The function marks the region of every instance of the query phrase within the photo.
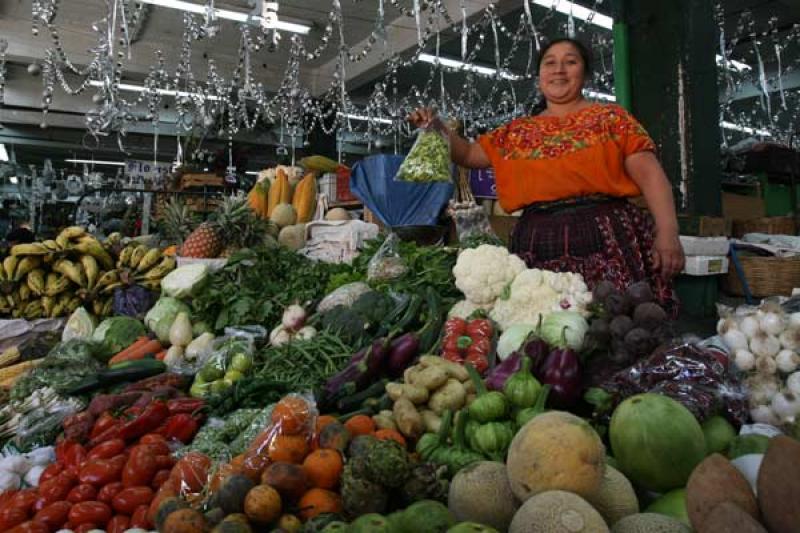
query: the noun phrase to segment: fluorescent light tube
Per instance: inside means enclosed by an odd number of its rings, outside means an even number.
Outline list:
[[[751,66],[745,63],[738,61],[730,59],[729,58],[726,62],[721,55],[717,54],[716,56],[716,61],[719,66],[723,66],[729,70],[738,71],[746,71],[753,70]]]
[[[122,162],[106,161],[96,160],[74,159],[65,159],[64,161],[69,163],[82,164],[98,165],[115,166],[126,166],[126,163]]]
[[[375,117],[371,117],[360,115],[348,113],[343,113],[339,112],[338,115],[352,120],[361,121],[373,121],[378,123],[387,124],[393,124],[393,121],[390,119]]]
[[[167,96],[193,97],[215,101],[222,98],[215,96],[206,96],[199,93],[191,93],[166,89],[156,89],[157,93]],[[143,86],[123,83],[122,83],[118,85],[119,90],[130,92],[144,92],[149,90]],[[89,82],[89,85],[95,87],[103,87],[104,83],[94,80]]]
[[[772,136],[770,132],[766,130],[761,129],[761,130],[740,125],[726,121],[721,121],[720,126],[726,129],[767,137],[771,137]]]
[[[0,143],[0,162],[5,162],[9,161],[9,158],[8,153],[4,144]]]
[[[559,12],[586,21],[603,28],[612,29],[613,23],[613,19],[606,15],[597,12],[567,0],[533,0],[533,3],[549,9],[554,9]],[[591,20],[588,19],[592,16]]]
[[[603,93],[585,89],[584,92],[585,95],[591,98],[615,102],[617,98],[611,94]]]
[[[257,176],[261,173],[257,171],[246,171],[245,174],[248,175],[252,175]]]
[[[18,184],[18,180],[19,181],[17,176],[13,176],[9,177],[9,182],[12,184]]]
[[[455,69],[468,71],[492,77],[496,75],[497,69],[468,63],[445,57],[438,57],[425,53],[419,54],[419,60],[427,63],[436,64],[440,64],[446,67]],[[501,78],[513,81],[519,80],[520,76],[514,74],[507,71],[500,71]]]
[[[197,14],[206,14],[206,5],[192,3],[181,0],[136,0],[137,2],[147,4],[174,9]],[[252,20],[261,20],[261,17],[253,17],[250,13],[233,11],[222,9],[215,9],[217,17],[238,22],[248,22]],[[311,27],[305,24],[296,23],[279,20],[274,25],[275,29],[306,35],[310,32]]]

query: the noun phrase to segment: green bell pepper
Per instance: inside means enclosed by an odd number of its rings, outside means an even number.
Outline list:
[[[506,382],[503,391],[505,395],[513,407],[521,409],[532,407],[536,402],[537,397],[542,387],[540,383],[531,373],[531,359],[523,356],[521,369],[514,373]]]
[[[504,417],[508,410],[508,402],[502,393],[495,391],[489,392],[478,373],[472,365],[468,364],[465,366],[476,389],[477,397],[468,407],[470,417],[480,423],[485,423],[500,419]]]

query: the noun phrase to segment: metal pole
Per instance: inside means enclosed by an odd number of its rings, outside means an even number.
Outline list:
[[[628,27],[625,18],[625,0],[614,0],[612,4],[612,11],[614,22],[612,31],[613,33],[613,55],[614,77],[614,88],[617,103],[629,111],[632,111],[631,77],[630,68],[630,55],[629,50]]]

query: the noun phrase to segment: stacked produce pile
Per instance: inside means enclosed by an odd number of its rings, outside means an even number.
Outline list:
[[[87,233],[84,228],[75,226],[64,229],[54,240],[12,246],[9,255],[2,259],[0,271],[0,315],[9,315],[14,318],[34,319],[66,316],[85,305],[98,317],[120,314],[136,315],[147,310],[152,303],[151,291],[159,291],[161,279],[175,268],[175,259],[163,255],[161,250],[141,244],[133,244],[120,248],[120,234],[112,234],[103,244]]]
[[[722,338],[732,350],[671,341],[669,324],[644,283],[618,291],[603,283],[590,291],[580,276],[530,269],[505,249],[478,238],[466,248],[423,247],[391,239],[369,242],[351,266],[316,263],[275,242],[232,249],[225,266],[213,273],[203,264],[188,264],[159,277],[157,301],[130,300],[98,324],[91,303],[70,315],[60,343],[7,374],[7,401],[0,409],[0,531],[114,531],[132,528],[184,533],[265,531],[426,533],[515,532],[789,531],[799,523],[800,444],[790,435],[796,434],[794,316],[775,306],[739,310],[719,323]],[[162,252],[129,247],[109,252],[114,292],[132,293],[139,266]],[[244,206],[251,215],[260,208],[252,197],[230,199],[223,218]],[[47,265],[74,257],[75,249],[62,249]],[[282,194],[285,176],[276,171],[274,189]],[[748,426],[753,419],[775,426]],[[90,241],[82,235],[71,246]]]

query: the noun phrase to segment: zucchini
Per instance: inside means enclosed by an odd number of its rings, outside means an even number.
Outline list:
[[[143,359],[136,361],[127,361],[113,366],[94,375],[85,378],[64,391],[65,394],[73,396],[87,393],[113,385],[125,382],[133,382],[162,373],[166,371],[166,366],[163,362],[153,359]]]
[[[363,402],[368,399],[374,397],[384,394],[386,385],[388,381],[387,379],[383,379],[374,383],[363,390],[354,394],[344,397],[337,401],[337,407],[340,412],[348,412],[357,409],[362,406]]]

